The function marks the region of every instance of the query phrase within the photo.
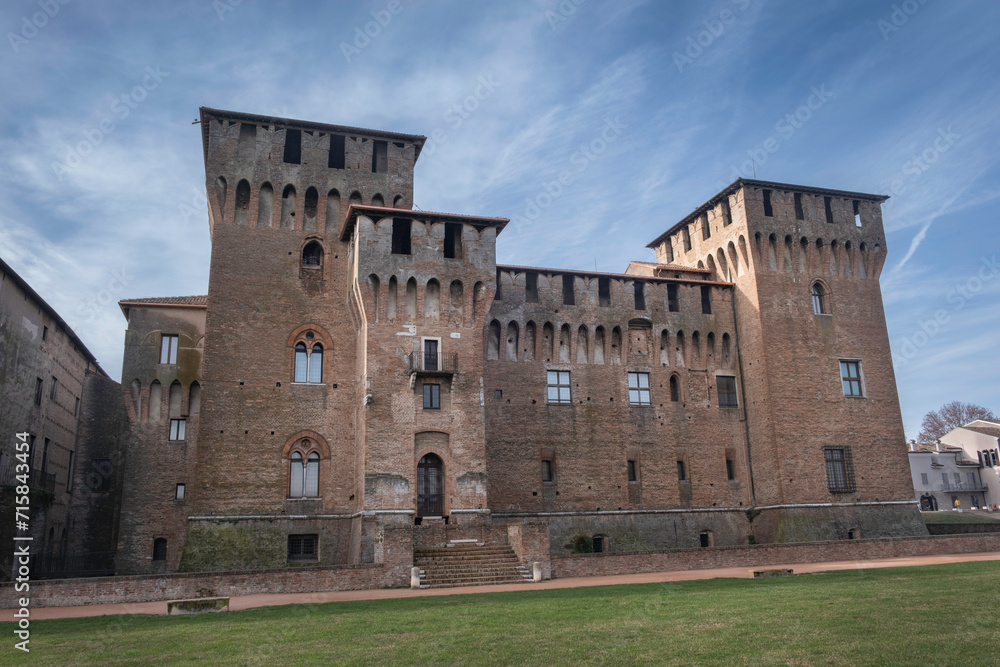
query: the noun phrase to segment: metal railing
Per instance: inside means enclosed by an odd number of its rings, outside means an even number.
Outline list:
[[[458,353],[451,354],[450,360],[447,355],[435,354],[426,354],[415,352],[408,355],[408,364],[410,372],[434,372],[459,373],[459,357]]]

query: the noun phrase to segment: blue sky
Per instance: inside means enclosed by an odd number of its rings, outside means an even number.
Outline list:
[[[972,401],[1000,411],[1000,235],[996,223],[1000,178],[998,3],[951,0],[676,1],[611,0],[295,2],[204,0],[135,3],[68,0],[9,0],[0,12],[5,39],[0,48],[0,255],[67,319],[114,378],[120,371],[125,322],[115,302],[122,298],[206,293],[210,246],[197,109],[207,106],[432,136],[416,168],[415,203],[422,209],[508,217],[516,221],[499,237],[499,262],[622,272],[630,259],[652,259],[645,244],[735,178],[753,153],[760,179],[893,195],[884,208],[889,256],[881,281],[907,437],[915,437],[923,414],[951,400]],[[778,125],[816,90],[824,99],[804,122]],[[553,198],[538,197],[566,169],[574,176]],[[600,154],[579,151],[603,133],[610,139]]]

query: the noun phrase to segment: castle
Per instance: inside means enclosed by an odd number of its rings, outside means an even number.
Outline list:
[[[634,261],[620,274],[496,264],[496,245],[509,220],[413,209],[413,171],[425,137],[201,108],[201,121],[212,246],[208,296],[131,299],[120,302],[127,324],[122,384],[133,440],[125,459],[116,568],[118,574],[284,567],[290,563],[357,564],[378,560],[381,526],[474,528],[516,524],[544,526],[554,554],[582,535],[599,551],[632,551],[927,534],[914,504],[878,278],[886,255],[880,196],[740,178],[651,241],[656,263]]]

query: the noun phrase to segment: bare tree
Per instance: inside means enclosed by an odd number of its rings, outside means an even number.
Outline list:
[[[939,410],[927,413],[923,419],[921,426],[921,431],[917,438],[921,442],[932,442],[956,428],[967,424],[978,419],[997,420],[996,416],[990,409],[977,405],[954,401],[943,406]]]

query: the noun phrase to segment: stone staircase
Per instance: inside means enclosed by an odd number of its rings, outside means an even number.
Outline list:
[[[439,588],[495,584],[524,583],[532,581],[530,569],[520,564],[513,550],[507,545],[488,545],[470,540],[451,540],[446,547],[415,547],[414,552],[414,565],[420,569],[421,588]]]

